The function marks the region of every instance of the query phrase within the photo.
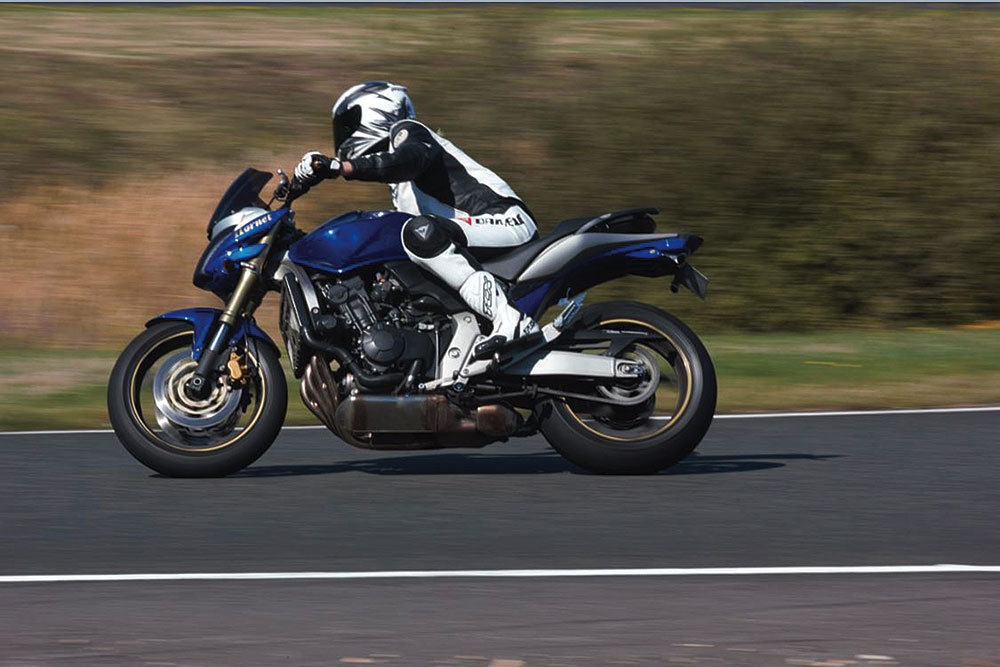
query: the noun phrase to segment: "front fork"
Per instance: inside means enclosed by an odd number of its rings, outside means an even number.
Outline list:
[[[228,348],[229,334],[239,317],[249,313],[256,306],[250,299],[254,289],[257,285],[275,238],[281,226],[279,221],[262,241],[267,246],[258,256],[244,263],[240,278],[223,311],[209,332],[208,341],[200,357],[195,372],[184,384],[185,392],[193,398],[203,401],[209,397],[218,369],[220,355]]]

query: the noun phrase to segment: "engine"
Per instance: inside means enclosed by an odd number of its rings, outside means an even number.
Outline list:
[[[434,370],[437,342],[435,334],[437,327],[414,309],[409,301],[407,290],[390,275],[377,274],[369,282],[357,275],[340,281],[318,280],[315,284],[326,312],[315,318],[320,333],[336,340],[337,344],[351,351],[357,359],[364,361],[371,371],[381,373],[396,369],[422,374]]]
[[[451,326],[448,315],[463,308],[407,262],[400,268],[388,266],[388,273],[337,279],[324,274],[311,278],[319,306],[308,313],[317,341],[303,334],[296,313],[304,312],[304,297],[292,275],[285,275],[282,296],[281,327],[297,377],[301,377],[300,391],[304,404],[335,434],[357,447],[383,449],[416,449],[481,446],[513,435],[524,424],[519,412],[506,405],[460,405],[441,393],[415,392],[420,378],[436,375],[442,340],[450,340]],[[325,358],[335,356],[342,370],[333,373]],[[405,284],[407,267],[411,268],[409,280]],[[326,351],[321,356],[312,347]]]

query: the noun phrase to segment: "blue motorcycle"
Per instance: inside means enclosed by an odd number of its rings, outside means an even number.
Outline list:
[[[194,284],[221,297],[225,308],[189,308],[155,316],[119,356],[108,385],[108,409],[116,435],[131,454],[148,467],[170,477],[205,477],[232,474],[257,460],[279,435],[287,408],[287,386],[276,343],[255,323],[253,313],[269,292],[280,292],[280,329],[290,370],[299,381],[301,398],[314,415],[340,439],[359,448],[408,450],[482,446],[540,432],[564,458],[594,473],[651,474],[679,462],[699,444],[713,419],[717,389],[714,367],[704,346],[684,323],[660,309],[638,302],[614,301],[582,306],[585,289],[624,276],[669,277],[672,291],[685,287],[704,299],[708,280],[687,262],[703,241],[693,234],[655,234],[654,209],[634,209],[562,221],[548,234],[499,256],[480,258],[485,269],[497,276],[515,305],[541,322],[548,310],[558,314],[538,331],[497,349],[484,333],[485,324],[447,286],[409,261],[400,241],[401,228],[410,216],[396,211],[355,211],[333,218],[307,234],[296,228],[292,202],[303,191],[283,174],[268,203],[261,196],[271,174],[247,168],[227,189],[208,224],[208,245],[195,268]]]

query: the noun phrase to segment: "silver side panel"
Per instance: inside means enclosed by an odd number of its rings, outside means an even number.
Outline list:
[[[602,246],[611,247],[627,243],[637,243],[675,237],[677,234],[629,234],[607,233],[588,233],[571,235],[557,241],[543,251],[518,277],[518,283],[547,277],[557,273],[579,254],[589,249]]]

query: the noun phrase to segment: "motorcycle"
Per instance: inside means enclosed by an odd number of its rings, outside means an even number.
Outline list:
[[[538,320],[554,305],[559,314],[537,331],[500,346],[482,332],[487,325],[446,285],[408,260],[399,236],[410,215],[396,211],[353,211],[333,218],[307,234],[297,228],[292,203],[304,190],[281,171],[276,191],[265,204],[261,193],[273,174],[247,168],[225,192],[208,223],[208,245],[194,269],[193,284],[222,298],[225,308],[186,308],[155,316],[119,356],[108,383],[108,411],[116,435],[133,457],[160,474],[177,477],[225,476],[257,461],[279,435],[287,408],[287,386],[276,343],[255,323],[254,312],[269,292],[280,292],[279,326],[288,362],[306,406],[331,432],[350,445],[373,450],[411,450],[482,446],[540,432],[555,450],[577,466],[600,474],[647,474],[662,470],[685,458],[701,442],[714,416],[717,386],[712,362],[703,344],[683,322],[658,308],[637,302],[611,301],[582,307],[585,289],[623,276],[670,277],[672,292],[684,287],[705,299],[707,279],[686,261],[703,244],[699,236],[683,233],[655,234],[654,208],[633,209],[562,221],[549,234],[480,262],[501,282],[513,304]]]

